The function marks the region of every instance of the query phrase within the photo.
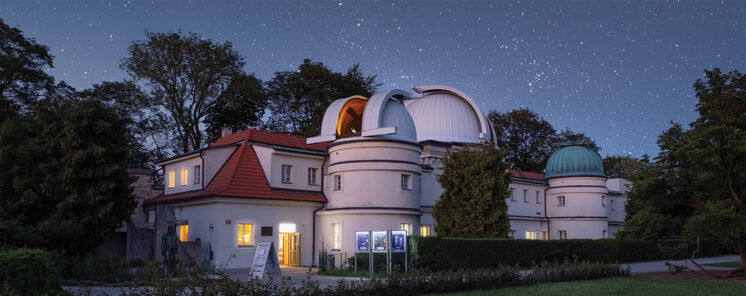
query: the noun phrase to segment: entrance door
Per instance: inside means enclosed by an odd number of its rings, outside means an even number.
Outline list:
[[[279,238],[279,246],[278,257],[279,263],[283,265],[296,266],[300,266],[300,234],[296,232],[297,233],[282,233],[281,231]]]

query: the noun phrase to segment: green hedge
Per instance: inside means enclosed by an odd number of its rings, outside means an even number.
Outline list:
[[[568,260],[581,260],[607,263],[645,261],[668,259],[674,257],[685,257],[690,256],[693,246],[682,245],[679,241],[674,240],[664,241],[642,241],[607,239],[595,240],[584,239],[554,240],[487,239],[470,239],[431,237],[413,237],[409,241],[410,256],[413,267],[435,270],[448,270],[478,268],[494,268],[500,265],[513,265],[528,266],[545,262],[560,262]],[[701,249],[697,256],[711,256],[717,254],[718,247],[713,243],[700,244]]]
[[[60,279],[58,270],[51,255],[45,251],[34,249],[13,249],[0,251],[0,295],[56,295],[62,293],[60,285]]]

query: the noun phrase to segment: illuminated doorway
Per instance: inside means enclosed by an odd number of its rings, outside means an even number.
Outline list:
[[[280,224],[279,230],[278,257],[279,264],[291,266],[300,266],[300,233],[296,232],[295,224]]]

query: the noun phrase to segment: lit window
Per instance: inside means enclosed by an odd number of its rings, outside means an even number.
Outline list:
[[[407,235],[411,235],[412,229],[412,224],[408,223],[401,223],[400,230],[406,231]]]
[[[431,236],[431,226],[429,225],[421,225],[420,228],[420,236],[427,237]]]
[[[181,171],[181,181],[180,185],[183,186],[187,185],[188,181],[188,169],[186,168],[182,168]]]
[[[557,231],[559,232],[559,239],[567,239],[567,234],[566,230],[561,230]]]
[[[602,196],[601,199],[602,207],[606,207],[606,196]]]
[[[238,244],[240,246],[249,246],[253,245],[253,224],[243,223],[239,223],[238,226],[238,230],[237,234]]]
[[[557,206],[560,207],[564,207],[566,203],[565,202],[565,196],[558,196],[558,202]]]
[[[292,166],[290,165],[285,165],[283,164],[281,168],[281,182],[284,183],[291,183],[291,172]]]
[[[188,241],[188,224],[182,224],[184,225],[179,225],[179,240],[183,242]]]
[[[174,188],[175,186],[175,172],[173,171],[169,171],[168,178],[168,188]]]
[[[527,197],[527,193],[528,191],[529,190],[525,189],[523,191],[524,202],[528,203],[529,202]]]
[[[540,193],[540,191],[536,191],[536,202],[537,204],[541,204]]]
[[[196,184],[200,184],[201,180],[201,166],[199,165],[195,166],[194,167],[194,178],[193,183]]]
[[[317,185],[317,168],[308,168],[308,184],[311,185]]]
[[[547,232],[545,231],[541,231],[541,240],[546,240],[548,239],[547,235]]]
[[[404,190],[410,190],[412,189],[411,182],[411,175],[403,174],[401,176],[401,189]]]
[[[524,238],[531,240],[535,240],[536,238],[536,232],[534,231],[526,231],[526,237]]]
[[[337,223],[332,223],[332,234],[333,238],[332,247],[333,250],[340,250],[341,248],[342,235],[341,232],[341,224]]]
[[[616,210],[614,208],[614,200],[611,200],[609,201],[610,205],[610,208],[612,211]]]
[[[341,191],[342,189],[342,176],[340,175],[334,175],[334,183],[333,185],[334,191]]]

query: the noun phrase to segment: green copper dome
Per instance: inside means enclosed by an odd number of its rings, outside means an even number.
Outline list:
[[[605,174],[602,160],[598,153],[590,149],[585,145],[581,143],[564,143],[561,148],[554,152],[549,159],[546,166],[545,173],[547,179],[562,177],[581,176],[590,176],[605,177]]]

